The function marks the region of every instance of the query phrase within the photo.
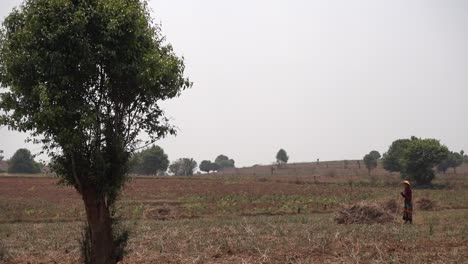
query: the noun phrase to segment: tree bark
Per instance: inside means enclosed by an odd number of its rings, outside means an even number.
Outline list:
[[[105,201],[104,197],[98,197],[95,190],[84,190],[83,194],[88,224],[90,229],[92,253],[91,253],[92,263],[99,264],[116,264],[115,247],[112,232],[112,223],[109,209]]]

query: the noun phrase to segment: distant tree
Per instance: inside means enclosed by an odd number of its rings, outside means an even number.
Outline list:
[[[456,174],[456,168],[463,164],[463,156],[464,152],[462,150],[460,153],[454,152],[449,152],[446,158],[440,162],[437,166],[438,171],[440,171],[444,173],[446,173],[447,169],[452,168],[455,174]]]
[[[226,156],[221,154],[220,156],[219,154],[217,158],[216,156],[215,162],[218,166],[220,170],[223,170],[225,168],[234,168],[235,166],[235,161],[232,159],[228,159],[230,158]]]
[[[345,160],[343,161],[344,165],[344,169],[347,169],[348,167],[349,161],[347,160]]]
[[[373,158],[377,160],[381,158],[381,155],[378,151],[374,150],[370,152],[369,155],[371,155]]]
[[[5,152],[2,150],[0,150],[0,161],[2,161],[4,157],[2,154]]]
[[[170,172],[177,176],[192,176],[194,172],[197,167],[197,162],[191,158],[182,158],[173,162],[169,167]]]
[[[181,159],[180,159],[173,162],[169,165],[169,172],[170,172],[176,176],[180,176],[179,175],[182,170],[182,168],[181,170],[183,164]]]
[[[9,165],[8,171],[11,173],[40,173],[41,171],[41,167],[39,163],[35,162],[33,157],[30,151],[26,149],[18,149],[15,153],[10,160]]]
[[[217,163],[213,162],[211,164],[211,169],[212,171],[216,171],[220,170],[220,167]]]
[[[445,174],[450,167],[450,164],[448,158],[443,160],[437,165],[437,171],[441,172]]]
[[[462,149],[461,154],[463,157],[464,162],[467,163],[468,163],[468,155],[465,155],[463,150]]]
[[[199,166],[199,169],[204,172],[209,173],[211,170],[211,161],[207,160],[203,160],[203,162],[202,160]]]
[[[153,146],[140,152],[134,154],[131,159],[130,162],[132,166],[132,170],[134,173],[148,175],[156,175],[160,172],[164,172],[168,169],[169,163],[168,155],[164,151],[161,147],[157,146]]]
[[[281,149],[277,152],[276,157],[276,161],[278,165],[278,167],[280,167],[284,166],[285,163],[286,165],[289,159],[289,156],[288,156],[286,151],[283,149]]]
[[[218,170],[219,167],[218,164],[212,162],[208,160],[204,160],[200,163],[199,168],[201,171],[209,173],[210,171],[214,171]]]
[[[442,161],[447,158],[449,152],[446,146],[440,144],[439,140],[433,139],[423,139],[412,137],[411,139],[399,140],[395,141],[390,148],[389,153],[392,149],[392,146],[398,145],[398,151],[391,153],[391,155],[384,155],[384,165],[386,157],[391,157],[394,162],[394,168],[398,168],[401,174],[402,178],[410,180],[415,182],[419,185],[429,185],[435,176],[433,169],[433,167],[437,165]]]
[[[378,160],[379,160],[381,156],[379,152],[374,150],[370,152],[370,153],[365,155],[363,159],[365,165],[368,170],[368,174],[370,175],[372,170],[376,168],[378,164]]]

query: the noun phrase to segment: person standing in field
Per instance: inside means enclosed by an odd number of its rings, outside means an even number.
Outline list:
[[[412,215],[413,211],[412,200],[412,194],[411,185],[409,181],[403,181],[404,188],[405,188],[403,192],[401,192],[401,194],[404,198],[404,206],[403,219],[407,225],[408,221],[411,225],[412,223]]]

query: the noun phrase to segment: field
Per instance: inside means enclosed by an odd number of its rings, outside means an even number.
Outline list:
[[[337,170],[332,174],[325,171],[314,173],[294,173],[290,170],[270,175],[258,173],[242,173],[242,168],[234,175],[204,175],[187,178],[167,177],[136,177],[127,185],[118,204],[123,222],[132,231],[128,254],[123,263],[468,263],[468,175],[463,167],[458,174],[439,175],[434,189],[414,189],[416,203],[425,197],[434,203],[422,210],[416,205],[414,225],[403,225],[400,216],[401,207],[397,210],[395,221],[387,224],[363,224],[339,225],[334,222],[334,216],[341,207],[363,201],[382,203],[395,200],[400,207],[402,202],[398,194],[401,190],[398,175],[381,173],[370,177],[360,171],[348,175]],[[57,179],[50,177],[20,177],[2,176],[0,182],[0,263],[79,263],[79,246],[84,216],[81,199],[72,188],[56,185]]]

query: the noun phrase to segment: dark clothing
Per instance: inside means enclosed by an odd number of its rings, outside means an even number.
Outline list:
[[[408,203],[406,201],[404,205],[403,220],[407,221],[412,222],[412,214],[413,210],[412,203]]]
[[[408,186],[406,186],[404,192],[401,193],[401,194],[405,199],[405,204],[406,202],[411,203],[412,201],[412,191],[410,187]]]
[[[406,186],[404,192],[401,193],[401,194],[405,199],[404,205],[403,220],[407,221],[412,222],[412,215],[413,211],[412,200],[412,192],[410,187],[408,186]]]

